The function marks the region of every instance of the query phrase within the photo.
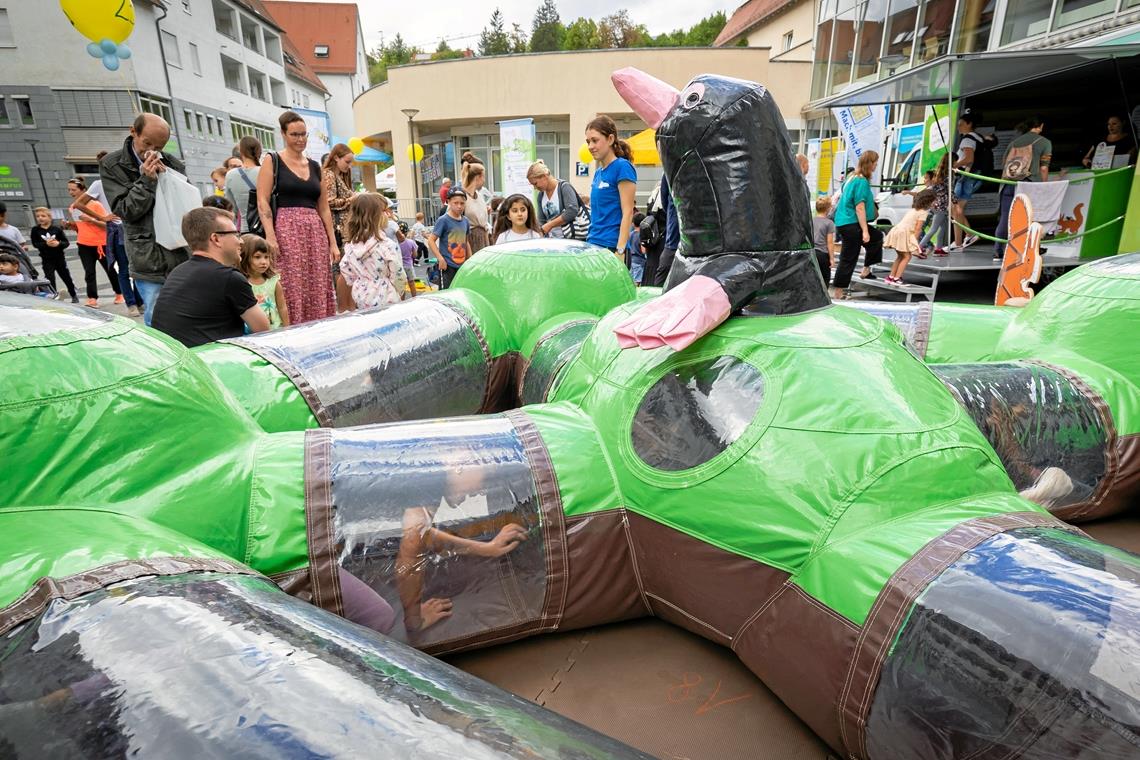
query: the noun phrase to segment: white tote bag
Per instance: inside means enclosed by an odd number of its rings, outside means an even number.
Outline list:
[[[200,191],[188,182],[186,176],[168,168],[158,175],[156,197],[153,212],[153,222],[156,242],[161,246],[168,249],[177,249],[187,245],[181,230],[183,216],[192,209],[201,207]]]

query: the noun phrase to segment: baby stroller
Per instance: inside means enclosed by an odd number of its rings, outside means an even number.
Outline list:
[[[19,246],[7,239],[0,237],[0,253],[11,254],[19,260],[19,272],[26,277],[25,281],[20,283],[0,283],[0,291],[23,293],[53,299],[57,297],[57,293],[48,280],[42,278],[28,256]]]

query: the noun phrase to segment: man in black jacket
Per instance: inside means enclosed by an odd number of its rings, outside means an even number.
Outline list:
[[[170,127],[162,118],[145,112],[136,119],[122,149],[109,154],[99,163],[104,192],[111,205],[111,211],[123,220],[129,266],[139,292],[145,302],[145,323],[150,326],[155,302],[167,275],[177,266],[188,259],[190,253],[184,248],[170,250],[158,245],[155,239],[153,217],[158,175],[168,168],[184,173],[186,168],[180,160],[160,150],[170,138]]]

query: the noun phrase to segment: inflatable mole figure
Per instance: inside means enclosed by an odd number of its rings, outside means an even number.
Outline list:
[[[650,349],[666,345],[681,351],[732,314],[789,314],[821,308],[831,303],[812,251],[810,199],[788,142],[785,124],[771,94],[760,84],[714,75],[696,76],[682,92],[638,69],[628,68],[615,72],[612,79],[620,95],[655,131],[663,168],[678,214],[682,239],[665,287],[667,296],[648,305],[615,329],[622,346]]]
[[[764,317],[727,319],[682,352],[623,350],[613,330],[645,307],[612,253],[568,240],[486,248],[462,267],[451,289],[405,303],[188,350],[166,336],[95,310],[0,293],[0,351],[7,393],[0,403],[0,450],[8,455],[0,513],[0,748],[17,757],[115,756],[356,757],[382,746],[394,757],[638,757],[632,750],[475,681],[398,642],[435,655],[653,614],[730,649],[836,752],[848,758],[1133,758],[1140,743],[1140,559],[1089,539],[1019,493],[1022,479],[1058,493],[1040,474],[1062,466],[1087,487],[1067,490],[1065,508],[1124,509],[1134,497],[1140,434],[1140,355],[1112,336],[1140,329],[1140,256],[1092,263],[1056,281],[1023,310],[928,313],[921,342],[921,310],[884,319],[843,307],[800,309],[767,284],[807,277],[778,257],[755,300]],[[928,360],[978,362],[932,368],[915,355],[923,342]]]

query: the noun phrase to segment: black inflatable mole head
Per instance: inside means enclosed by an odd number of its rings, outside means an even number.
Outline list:
[[[809,194],[793,155],[782,116],[769,90],[756,83],[717,75],[698,75],[679,93],[669,85],[633,68],[615,72],[613,79],[620,94],[649,125],[657,128],[657,140],[664,171],[677,207],[682,233],[682,253],[692,257],[712,254],[795,250],[811,247],[811,214]]]

